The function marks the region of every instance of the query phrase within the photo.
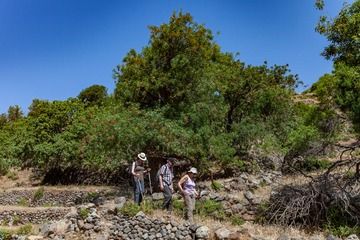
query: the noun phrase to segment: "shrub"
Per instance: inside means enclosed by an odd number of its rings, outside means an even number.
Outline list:
[[[185,205],[184,201],[179,199],[174,199],[172,203],[173,203],[173,208],[176,214],[181,215],[183,215],[185,207]]]
[[[216,219],[222,220],[225,218],[225,214],[223,206],[220,202],[218,202],[208,199],[210,200],[198,201],[196,203],[196,213],[200,215],[201,216],[208,217],[206,216],[211,216]]]
[[[18,205],[26,207],[27,206],[29,206],[29,203],[27,199],[23,197],[18,201]]]
[[[89,213],[89,209],[85,208],[81,208],[79,212],[79,214],[82,219],[86,219],[88,217]]]
[[[230,218],[232,224],[235,225],[239,226],[244,224],[245,222],[245,220],[239,216],[237,215],[235,215]]]
[[[39,188],[34,192],[33,197],[33,201],[39,201],[42,197],[43,199],[44,193],[44,187],[41,187]]]
[[[216,191],[218,191],[222,189],[223,188],[222,184],[216,181],[212,181],[211,186],[212,189]]]
[[[0,239],[5,240],[10,240],[12,239],[12,235],[11,237],[12,233],[10,231],[2,229],[0,229]]]
[[[331,162],[325,159],[317,159],[314,157],[307,157],[301,167],[303,169],[307,171],[311,171],[318,170],[327,169],[331,164]]]
[[[22,220],[20,216],[19,215],[15,215],[13,218],[13,224],[16,225],[22,222]]]
[[[120,209],[120,213],[127,216],[132,217],[136,215],[141,209],[141,207],[135,203],[131,202],[126,202],[122,208]]]
[[[6,175],[8,178],[14,181],[18,179],[19,179],[19,178],[15,172],[11,171],[9,171]]]
[[[29,235],[31,233],[32,229],[32,225],[31,224],[27,224],[25,225],[20,227],[16,232],[18,235]]]

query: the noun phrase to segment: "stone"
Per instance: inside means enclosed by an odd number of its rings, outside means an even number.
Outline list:
[[[126,198],[124,197],[118,197],[114,199],[115,207],[119,209],[121,209],[124,205],[126,201]]]
[[[272,182],[270,178],[266,176],[263,176],[263,179],[265,183],[269,185],[273,183]]]
[[[164,199],[163,193],[153,193],[152,195],[152,199],[155,200],[160,200]]]
[[[201,190],[200,193],[200,197],[208,196],[210,193],[210,191],[208,190]]]
[[[78,214],[76,209],[75,207],[71,207],[70,211],[63,217],[70,219],[71,218],[77,218]]]
[[[27,237],[27,240],[37,240],[44,239],[43,236],[35,235],[31,235]]]
[[[48,236],[51,234],[56,234],[58,235],[66,233],[70,226],[70,223],[65,221],[66,220],[59,220],[61,221],[44,224],[40,227],[40,233],[44,236]]]
[[[279,240],[290,240],[290,239],[287,235],[283,234],[281,235],[276,239]]]
[[[231,206],[231,210],[235,213],[240,213],[243,208],[243,205],[240,203],[236,204],[235,204]]]
[[[341,239],[336,237],[332,235],[328,235],[326,238],[326,240],[341,240]]]
[[[89,223],[85,223],[83,227],[86,231],[90,230],[94,228],[94,225]]]
[[[252,202],[252,201],[254,198],[254,196],[252,192],[251,191],[247,191],[244,193],[244,197],[250,202]]]
[[[359,240],[359,239],[356,234],[353,234],[349,236],[344,240]]]
[[[84,227],[84,221],[82,220],[78,220],[77,224],[78,224],[79,229],[83,229]]]
[[[145,218],[146,216],[144,212],[140,211],[134,216],[136,217]]]
[[[195,233],[196,239],[204,239],[204,240],[209,238],[209,233],[210,231],[208,227],[205,226],[201,226],[197,228]]]
[[[215,239],[220,240],[226,240],[230,237],[228,236],[232,233],[229,230],[223,227],[215,231]]]

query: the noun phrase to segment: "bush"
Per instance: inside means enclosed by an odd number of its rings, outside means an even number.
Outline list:
[[[20,178],[18,176],[14,171],[9,171],[6,175],[8,178],[14,181]]]
[[[232,225],[234,225],[239,226],[244,224],[245,222],[245,220],[239,216],[237,215],[235,215],[230,218]]]
[[[222,184],[216,181],[212,181],[211,186],[212,189],[216,191],[218,191],[222,189],[223,188]]]
[[[10,231],[6,230],[0,229],[0,239],[3,240],[10,240],[12,239],[12,235],[11,237],[12,233]]]
[[[27,224],[25,225],[20,227],[16,232],[18,235],[29,235],[31,233],[32,229],[32,225],[31,224]]]
[[[182,215],[184,214],[185,204],[183,200],[175,199],[174,199],[172,203],[173,203],[173,208],[176,214],[183,216]]]
[[[44,194],[44,187],[39,187],[41,188],[38,188],[35,192],[33,196],[33,201],[36,201],[34,202],[41,200],[39,199],[43,198]]]
[[[82,219],[86,219],[90,213],[89,210],[90,209],[85,208],[81,208],[79,212],[79,214]]]
[[[326,169],[331,165],[331,162],[325,159],[317,159],[314,157],[309,157],[305,159],[305,160],[302,164],[301,168],[307,171],[321,170]]]
[[[141,207],[135,203],[131,202],[126,202],[122,208],[120,209],[120,213],[126,216],[132,217],[136,215],[141,209]]]
[[[23,197],[19,199],[21,200],[18,201],[18,205],[22,206],[26,207],[24,206],[29,206],[29,203],[27,199]]]
[[[196,213],[200,215],[201,216],[208,217],[206,216],[211,216],[216,219],[222,220],[225,218],[225,214],[223,206],[221,203],[222,202],[218,202],[208,199],[210,200],[198,201],[196,203]]]
[[[328,232],[336,236],[338,236],[344,238],[348,236],[353,234],[360,235],[360,228],[359,226],[355,226],[351,227],[346,225],[342,226],[337,226],[337,227],[329,225],[326,225],[325,228]]]

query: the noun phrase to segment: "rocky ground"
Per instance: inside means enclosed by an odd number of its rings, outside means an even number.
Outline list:
[[[219,179],[214,182],[198,182],[201,197],[200,201],[209,201],[221,203],[225,215],[223,219],[217,219],[217,213],[211,213],[207,216],[195,216],[196,224],[190,225],[178,215],[168,216],[160,210],[154,210],[147,215],[140,211],[135,216],[131,217],[122,214],[121,210],[127,202],[131,202],[129,192],[113,187],[69,186],[61,187],[31,186],[27,183],[17,184],[9,184],[9,179],[2,179],[6,183],[0,194],[0,218],[1,230],[0,239],[94,239],[98,240],[117,239],[203,239],[239,239],[268,240],[272,239],[283,240],[299,240],[303,239],[322,240],[338,239],[333,236],[318,232],[306,233],[298,229],[255,224],[257,210],[264,200],[268,199],[271,193],[276,190],[278,186],[290,180],[282,176],[280,172],[272,171],[270,172],[260,172],[255,175],[243,173],[237,177],[226,179]],[[162,201],[162,194],[156,193],[147,197],[148,201]],[[235,216],[246,221],[237,225],[225,219],[233,219]],[[346,240],[356,240],[358,236],[352,235]],[[174,195],[175,200],[181,201],[180,195]],[[24,181],[23,177],[15,181]]]

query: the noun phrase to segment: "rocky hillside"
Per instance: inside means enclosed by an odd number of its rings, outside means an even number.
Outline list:
[[[296,228],[285,228],[277,226],[261,225],[259,212],[270,197],[278,187],[291,181],[301,181],[302,176],[284,177],[280,172],[271,171],[267,172],[260,172],[255,175],[244,173],[232,178],[221,179],[211,182],[199,182],[198,186],[201,194],[197,207],[195,218],[196,224],[191,225],[182,219],[183,202],[180,196],[175,193],[174,200],[174,212],[173,216],[168,216],[159,209],[162,199],[162,193],[156,193],[147,196],[141,208],[131,203],[131,188],[122,189],[111,187],[83,187],[79,186],[69,187],[49,187],[45,186],[29,187],[11,187],[3,190],[0,194],[0,218],[2,239],[95,239],[99,240],[112,239],[212,239],[251,239],[255,240],[286,239],[292,239],[296,240],[305,239],[319,240],[336,238],[325,233],[316,231],[309,233]],[[357,239],[354,235],[346,239]]]

